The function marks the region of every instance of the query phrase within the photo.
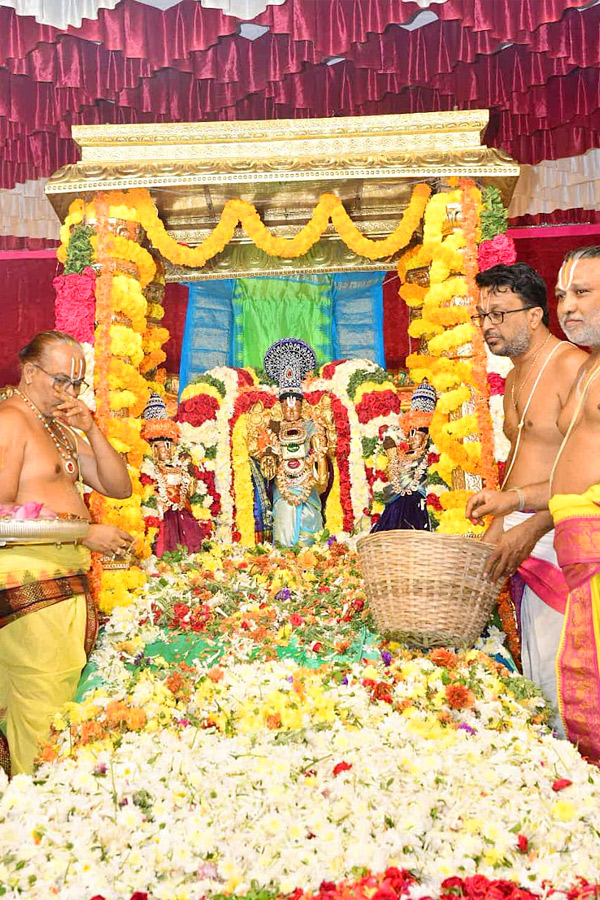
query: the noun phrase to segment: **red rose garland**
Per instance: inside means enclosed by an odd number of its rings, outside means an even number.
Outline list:
[[[186,422],[195,427],[199,427],[205,422],[215,418],[220,405],[217,399],[212,396],[203,394],[198,394],[183,401],[179,406],[176,420],[179,422]]]
[[[360,423],[365,424],[374,418],[381,416],[386,416],[392,413],[399,414],[401,410],[401,404],[397,393],[389,389],[382,391],[374,391],[366,393],[356,407],[356,412]]]

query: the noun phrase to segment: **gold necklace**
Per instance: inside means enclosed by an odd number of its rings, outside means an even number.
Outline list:
[[[46,430],[55,446],[63,462],[64,468],[69,475],[75,475],[77,468],[75,461],[76,457],[66,432],[58,421],[54,421],[59,430],[59,434],[56,433],[54,429],[30,398],[16,387],[14,390],[23,401],[31,408]]]
[[[545,341],[535,355],[529,368],[519,387],[519,389],[515,397],[515,387],[516,377],[513,381],[511,389],[511,398],[514,408],[517,409],[517,405],[520,395],[525,384],[531,376],[535,368],[537,362],[541,354],[545,348],[551,336],[550,331]]]

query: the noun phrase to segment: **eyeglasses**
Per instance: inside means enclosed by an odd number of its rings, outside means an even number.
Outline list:
[[[514,313],[535,308],[535,307],[530,306],[528,307],[521,307],[516,309],[503,311],[491,311],[471,316],[471,320],[473,324],[481,328],[483,327],[486,318],[489,318],[491,325],[499,325],[503,323],[505,316]]]
[[[47,375],[53,380],[53,384],[63,390],[66,390],[71,387],[77,395],[83,390],[86,390],[89,386],[87,382],[83,379],[71,379],[70,377],[63,374],[57,374],[51,373],[46,370],[40,365],[36,363],[32,363],[33,366],[39,369]]]

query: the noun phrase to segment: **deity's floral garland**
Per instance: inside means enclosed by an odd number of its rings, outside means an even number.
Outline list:
[[[146,270],[142,281],[137,278],[138,269],[130,264],[139,257],[140,247],[131,240],[116,237],[110,232],[109,197],[97,194],[95,201],[95,236],[91,239],[96,263],[100,271],[96,283],[95,373],[96,415],[98,424],[119,451],[127,454],[128,469],[132,484],[132,497],[117,500],[105,498],[95,492],[90,495],[90,508],[94,521],[117,525],[130,533],[136,542],[136,552],[141,559],[150,555],[150,547],[141,510],[142,488],[139,479],[139,468],[146,444],[141,440],[139,416],[146,404],[150,391],[147,383],[138,370],[143,357],[142,336],[146,328],[147,303],[142,292],[142,283],[152,277],[150,270]],[[105,613],[126,601],[129,590],[143,584],[144,576],[138,566],[115,570],[104,567],[99,556],[95,555],[92,570],[92,579],[99,608]],[[115,241],[119,241],[121,246],[131,245],[129,264],[121,267],[114,257]],[[120,258],[125,259],[124,249]]]

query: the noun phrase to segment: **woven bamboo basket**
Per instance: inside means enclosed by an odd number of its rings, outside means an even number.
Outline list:
[[[490,582],[483,578],[484,565],[493,548],[472,538],[420,531],[394,530],[371,534],[358,540],[358,551],[369,603],[379,631],[384,635],[421,647],[447,646],[465,648],[473,645],[485,627],[500,592],[501,584]]]

